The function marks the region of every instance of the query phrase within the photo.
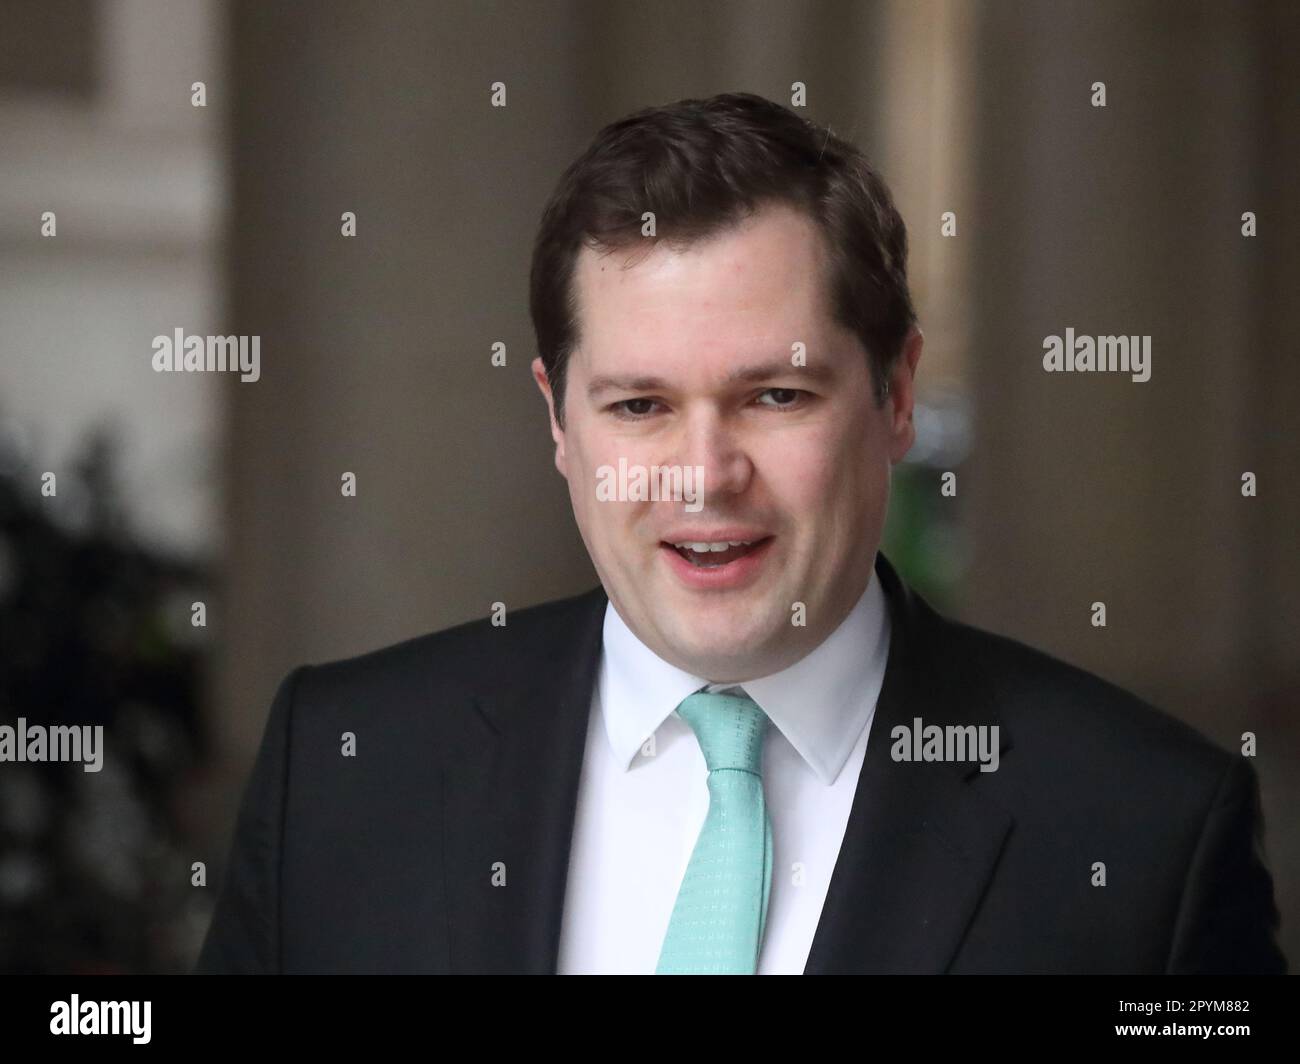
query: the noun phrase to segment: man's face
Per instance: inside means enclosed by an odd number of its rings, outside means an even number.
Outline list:
[[[568,363],[561,431],[540,358],[531,367],[550,407],[557,468],[566,477],[577,525],[609,598],[630,629],[661,659],[714,682],[739,682],[772,674],[801,659],[838,627],[868,584],[885,517],[891,469],[913,443],[912,384],[922,336],[912,333],[883,408],[875,405],[866,355],[857,339],[831,319],[822,239],[812,220],[789,207],[767,207],[736,228],[677,253],[664,245],[603,255],[583,247],[575,271],[581,338]],[[703,468],[703,494],[665,500],[607,498],[622,458],[631,478],[637,468]],[[719,552],[681,551],[679,544],[751,543]]]

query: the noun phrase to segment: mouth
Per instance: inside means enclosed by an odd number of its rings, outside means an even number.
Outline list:
[[[735,540],[662,542],[661,546],[672,550],[696,568],[705,569],[716,569],[724,567],[750,554],[770,541],[773,537],[767,536],[758,539],[750,540]]]
[[[772,553],[773,535],[746,538],[724,539],[721,535],[747,537],[753,534],[739,530],[727,530],[714,539],[698,540],[676,539],[660,541],[660,550],[670,572],[677,583],[686,590],[707,592],[738,591],[754,586],[769,569],[765,562]]]

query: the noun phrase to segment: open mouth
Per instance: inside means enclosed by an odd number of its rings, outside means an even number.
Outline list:
[[[752,541],[702,542],[688,543],[665,543],[661,545],[675,551],[678,555],[697,568],[706,569],[720,568],[748,555],[767,543],[772,537],[768,536]]]

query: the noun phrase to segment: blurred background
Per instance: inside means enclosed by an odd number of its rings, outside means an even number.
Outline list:
[[[911,279],[924,333],[917,448],[896,477],[885,551],[936,606],[1093,670],[1193,724],[1232,751],[1253,731],[1287,957],[1300,961],[1300,590],[1298,203],[1300,7],[1290,2],[785,2],[275,3],[204,0],[0,0],[0,722],[103,724],[108,755],[99,774],[65,764],[0,763],[0,971],[181,972],[193,963],[210,915],[240,796],[277,683],[293,665],[354,655],[413,635],[587,589],[596,583],[553,464],[544,407],[527,370],[535,351],[526,307],[529,252],[542,207],[561,171],[602,125],[644,106],[727,91],[752,91],[790,105],[795,82],[806,86],[806,115],[859,144],[889,182],[911,233]],[[1151,334],[1152,379],[1042,373],[1042,338],[1071,326],[1080,334]],[[153,336],[259,334],[262,378],[152,371]],[[941,472],[957,472],[957,497],[939,496]],[[1092,602],[1107,603],[1107,627],[1090,625]],[[956,236],[940,235],[943,212],[956,213]],[[506,85],[506,107],[489,106],[495,82]],[[356,498],[339,492],[347,471],[357,474]],[[1257,475],[1258,496],[1242,497],[1245,472]],[[1094,82],[1105,82],[1106,107],[1092,107]]]

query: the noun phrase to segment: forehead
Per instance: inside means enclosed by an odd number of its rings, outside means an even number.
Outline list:
[[[661,357],[679,343],[698,348],[702,342],[755,342],[787,346],[794,341],[816,342],[832,328],[826,285],[828,262],[824,240],[814,220],[795,207],[768,206],[736,225],[678,251],[663,243],[609,252],[583,247],[576,262],[574,283],[580,323],[578,352],[590,359],[635,353],[638,348],[652,347]]]

